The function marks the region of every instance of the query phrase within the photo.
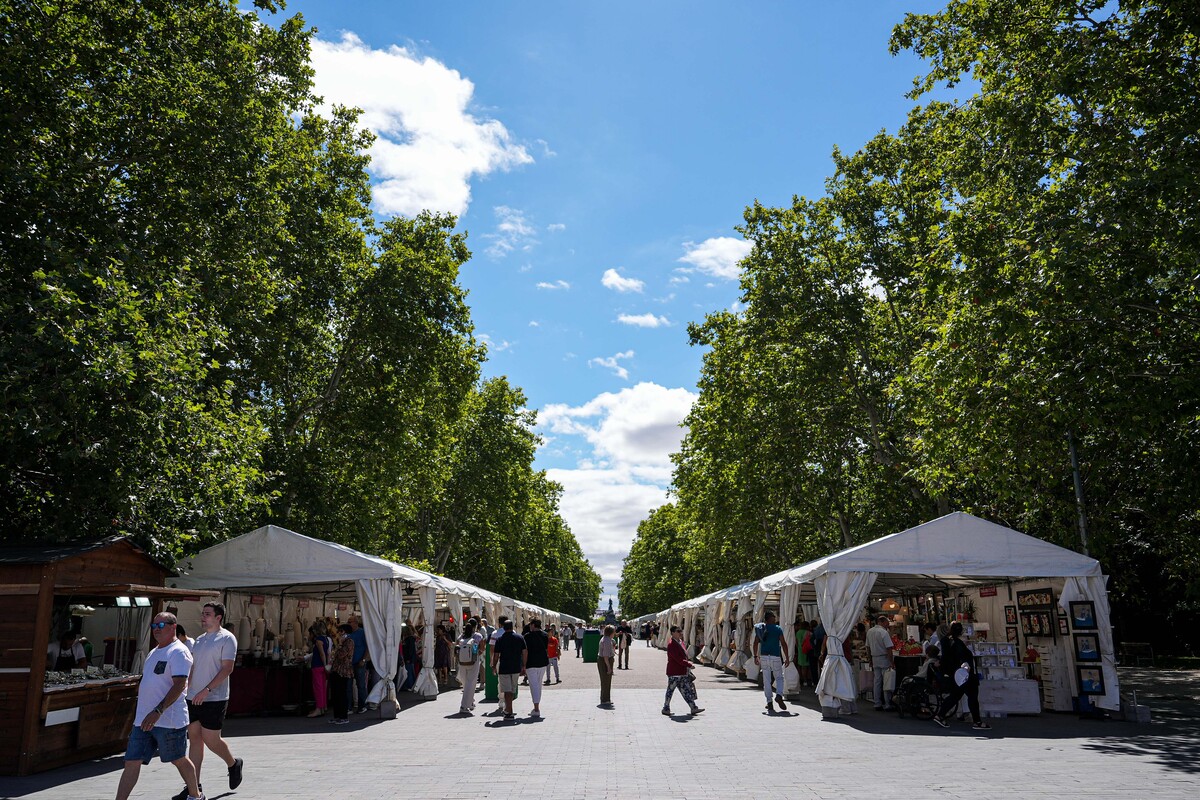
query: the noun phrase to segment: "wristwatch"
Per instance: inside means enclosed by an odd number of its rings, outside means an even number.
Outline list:
[[[163,712],[162,704],[161,703],[157,705],[156,706],[153,710],[155,712],[161,716]]]

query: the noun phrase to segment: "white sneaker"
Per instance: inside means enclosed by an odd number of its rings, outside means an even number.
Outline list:
[[[530,716],[536,718],[540,718],[540,711],[536,709],[535,709],[530,712]]]

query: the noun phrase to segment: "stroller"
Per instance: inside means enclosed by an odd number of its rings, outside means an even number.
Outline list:
[[[899,716],[903,717],[907,714],[917,719],[925,720],[933,717],[942,703],[943,695],[938,678],[930,671],[931,679],[914,676],[907,677],[902,680],[893,697],[893,702],[898,708]]]

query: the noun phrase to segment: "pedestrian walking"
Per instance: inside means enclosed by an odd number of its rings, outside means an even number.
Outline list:
[[[174,764],[187,787],[186,800],[205,800],[197,779],[196,770],[187,753],[189,719],[185,695],[192,664],[191,652],[176,637],[176,616],[165,612],[156,615],[151,625],[152,637],[156,646],[146,657],[138,690],[134,721],[126,751],[123,769],[118,785],[116,800],[127,800],[138,780],[143,763],[149,763],[157,751],[162,762]]]
[[[600,682],[600,705],[607,708],[614,707],[611,696],[611,688],[615,659],[614,626],[608,624],[603,630],[603,634],[599,645],[597,662]]]
[[[783,630],[776,622],[775,612],[767,611],[762,622],[754,626],[754,663],[760,666],[767,711],[773,714],[772,693],[774,689],[774,700],[782,711],[787,709],[783,696],[785,688],[784,670],[790,662],[787,644],[783,636]]]
[[[234,757],[228,745],[222,737],[222,729],[229,698],[229,676],[233,673],[237,651],[237,641],[235,635],[224,628],[225,606],[218,602],[204,603],[201,614],[202,633],[195,641],[192,651],[193,660],[187,692],[189,755],[195,769],[198,788],[202,789],[201,771],[206,748],[217,755],[227,766],[229,789],[234,790],[242,781],[243,760]],[[186,785],[172,800],[185,800],[189,790]]]
[[[549,662],[549,637],[542,629],[542,622],[536,618],[530,621],[530,631],[524,635],[527,653],[526,665],[526,671],[533,707],[530,715],[535,718],[540,718],[540,700]]]
[[[554,678],[554,683],[561,683],[559,668],[559,655],[560,641],[553,626],[550,628],[548,650],[547,652],[549,665],[546,672],[545,685],[551,685],[550,674],[553,670]]]
[[[691,716],[698,714],[705,710],[697,705],[697,695],[694,676],[691,671],[694,666],[687,658],[682,629],[677,626],[671,626],[670,631],[671,638],[667,647],[667,660],[666,673],[668,681],[662,715],[671,716],[670,705],[673,694],[677,688],[689,707]]]
[[[629,656],[630,646],[632,642],[632,628],[627,620],[623,620],[618,629],[618,668],[629,670]]]
[[[576,653],[576,658],[581,658],[584,638],[584,626],[581,624],[576,627],[575,631]]]
[[[503,627],[500,635],[493,644],[492,655],[492,667],[498,678],[499,687],[504,697],[504,719],[512,719],[516,716],[513,711],[513,699],[517,689],[519,677],[525,674],[528,654],[524,638],[515,633],[512,621],[503,617]]]
[[[460,703],[460,712],[467,715],[475,710],[475,694],[481,662],[481,649],[483,642],[483,635],[477,632],[475,620],[471,619],[466,623],[462,636],[457,641],[456,648],[459,676],[463,691]]]
[[[949,691],[934,718],[935,723],[944,728],[948,727],[947,717],[965,694],[973,721],[973,728],[977,730],[989,730],[991,726],[982,720],[978,698],[979,678],[974,654],[960,639],[964,628],[960,622],[955,622],[950,626],[948,639],[942,641],[941,667],[943,674],[942,685],[949,687]]]

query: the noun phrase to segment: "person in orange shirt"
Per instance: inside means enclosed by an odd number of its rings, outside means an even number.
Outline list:
[[[551,626],[549,630],[549,637],[548,652],[549,666],[547,669],[544,685],[551,685],[550,675],[551,669],[554,673],[554,683],[561,683],[559,668],[559,657],[560,641],[557,635],[557,630],[555,626]]]

